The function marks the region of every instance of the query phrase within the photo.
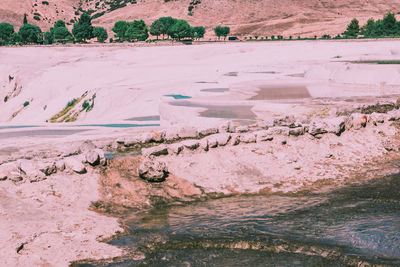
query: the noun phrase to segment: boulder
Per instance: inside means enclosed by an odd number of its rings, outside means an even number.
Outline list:
[[[348,118],[346,122],[346,129],[350,129],[352,128],[356,130],[358,130],[366,126],[368,119],[367,115],[366,114],[356,113],[352,113]]]
[[[304,135],[306,131],[305,132],[305,127],[298,127],[294,128],[290,128],[289,131],[289,135],[293,136],[297,136]]]
[[[178,136],[179,129],[174,127],[171,127],[169,128],[165,131],[164,140],[170,142],[175,141],[173,140],[178,140],[179,138],[179,134]]]
[[[267,131],[269,135],[281,135],[288,136],[289,134],[289,128],[287,127],[274,126],[276,127],[272,127],[267,130]]]
[[[207,139],[208,144],[209,148],[216,148],[218,145],[218,141],[216,135],[211,135],[213,136],[209,136]]]
[[[165,180],[168,176],[168,170],[166,165],[165,162],[153,160],[154,159],[148,159],[144,161],[143,161],[139,167],[138,170],[139,176],[143,179],[150,182],[161,182]]]
[[[240,133],[244,133],[249,131],[249,127],[247,126],[238,126],[235,131],[235,132]]]
[[[178,155],[182,150],[183,152],[184,146],[184,145],[180,143],[178,143],[174,144],[168,145],[167,150],[168,148],[168,154],[173,155]]]
[[[156,156],[168,155],[168,147],[165,145],[158,145],[160,146],[155,146],[150,148],[142,149],[142,154],[147,157],[152,156]]]
[[[267,129],[274,126],[274,121],[262,121],[257,123],[257,127],[264,129]]]
[[[93,143],[92,141],[88,140],[86,140],[86,141],[82,143],[79,147],[80,154],[81,153],[85,153],[92,150],[96,149],[96,147]]]
[[[222,133],[226,132],[230,133],[234,133],[235,131],[235,127],[233,122],[232,121],[228,121],[224,123],[219,126],[219,132]]]
[[[200,137],[204,137],[209,135],[218,133],[218,128],[214,127],[209,127],[211,128],[200,128],[198,131],[198,133]]]
[[[323,120],[323,122],[325,125],[326,129],[328,133],[332,133],[337,135],[339,136],[345,129],[346,116],[340,116],[339,117],[327,118]]]
[[[232,136],[228,133],[220,133],[222,134],[217,134],[213,136],[216,140],[217,144],[220,146],[225,146],[229,141],[231,137]]]
[[[302,125],[298,122],[297,122],[296,118],[292,115],[288,116],[287,116],[276,118],[274,121],[274,126],[287,127],[292,128],[301,127]]]
[[[5,180],[10,180],[14,182],[18,182],[23,180],[22,174],[19,168],[19,162],[9,162],[11,163],[7,163],[0,165],[0,181]]]
[[[204,139],[200,140],[200,148],[204,150],[204,151],[208,151],[209,150],[209,146],[208,141],[205,137]]]
[[[328,133],[328,130],[326,129],[326,125],[322,120],[318,119],[313,121],[312,121],[308,127],[308,133],[313,136],[315,136],[323,134]]]
[[[198,148],[200,146],[200,142],[197,140],[185,140],[187,141],[183,141],[182,143],[184,147],[190,150],[194,150]]]
[[[241,136],[239,135],[233,135],[231,139],[232,141],[232,145],[233,145],[235,146],[240,144],[240,140]]]
[[[107,164],[107,159],[106,159],[104,151],[101,149],[97,149],[93,150],[98,153],[97,154],[99,155],[99,164],[103,166],[106,166]]]
[[[64,171],[65,169],[65,162],[62,160],[58,160],[60,161],[56,161],[55,164],[58,171]]]
[[[240,136],[240,141],[244,143],[255,143],[256,141],[256,134],[254,133],[247,133]]]
[[[45,174],[47,176],[51,175],[52,174],[57,172],[57,168],[55,164],[55,162],[42,162],[38,164],[39,170]]]
[[[26,176],[27,180],[32,183],[34,182],[38,182],[44,180],[46,180],[46,174],[39,170],[34,170],[32,171],[27,173]]]
[[[372,124],[376,126],[379,124],[377,123],[384,123],[385,121],[385,115],[381,113],[377,113],[375,112],[371,114],[370,115],[368,119],[368,121],[371,125]]]
[[[92,150],[85,152],[85,157],[87,164],[88,162],[91,166],[95,166],[99,164],[100,164],[100,157],[97,151],[93,150]]]
[[[65,158],[65,162],[66,168],[67,168],[79,174],[83,174],[86,173],[86,169],[83,163],[82,162],[81,158],[77,157],[67,157],[69,158]]]
[[[198,137],[198,133],[196,128],[192,127],[182,127],[178,133],[178,137],[182,139],[191,138],[196,138]]]
[[[261,130],[259,131],[254,132],[255,136],[256,134],[256,141],[259,142],[267,141],[271,141],[273,140],[273,136],[266,130]]]
[[[387,113],[386,117],[388,121],[393,121],[400,120],[400,109],[394,109],[394,110],[387,112]]]

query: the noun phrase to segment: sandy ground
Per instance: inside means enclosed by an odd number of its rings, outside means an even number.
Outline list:
[[[283,115],[294,115],[298,118],[313,119],[335,118],[339,115],[354,113],[363,106],[378,103],[395,103],[400,91],[399,65],[358,64],[352,61],[369,60],[395,60],[400,58],[399,40],[379,41],[309,41],[257,43],[234,43],[171,47],[40,47],[0,48],[0,165],[25,159],[47,160],[58,159],[81,146],[82,142],[89,139],[106,152],[128,150],[133,147],[121,147],[117,140],[187,126],[201,128],[219,126],[228,120],[233,120],[236,125],[258,124]],[[183,143],[184,152],[160,157],[168,166],[172,177],[164,183],[153,185],[140,178],[136,170],[145,156],[114,162],[104,169],[87,165],[88,173],[81,175],[70,172],[58,172],[37,183],[0,181],[0,225],[3,230],[0,234],[1,257],[10,266],[41,265],[66,266],[70,261],[87,258],[105,258],[121,255],[120,249],[97,242],[121,230],[116,219],[98,214],[88,209],[92,202],[99,200],[128,207],[149,207],[157,196],[169,200],[173,199],[192,200],[215,194],[288,192],[314,186],[317,182],[329,180],[331,184],[340,184],[355,178],[386,174],[395,170],[396,166],[383,165],[397,158],[399,144],[396,124],[385,115],[385,123],[370,123],[356,129],[352,126],[339,137],[331,133],[316,138],[307,133],[299,137],[276,134],[272,141],[248,142],[249,137],[243,133],[232,134],[230,143],[207,151],[189,148],[191,144]],[[74,123],[45,123],[75,98],[83,98],[72,111],[79,113]],[[150,127],[104,127],[106,124],[156,124]],[[93,107],[89,112],[82,111],[83,100],[89,101],[96,94]],[[246,140],[235,146],[232,142],[240,134]],[[16,126],[39,126],[23,128],[10,128]]]

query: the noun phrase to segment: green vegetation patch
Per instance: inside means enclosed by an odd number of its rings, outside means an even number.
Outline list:
[[[359,61],[351,61],[351,63],[358,64],[380,64],[385,65],[396,64],[400,64],[400,60],[361,60]]]

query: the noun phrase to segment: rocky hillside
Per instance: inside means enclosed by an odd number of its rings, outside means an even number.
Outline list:
[[[94,24],[100,25],[110,30],[114,22],[121,19],[127,20],[144,19],[148,24],[161,16],[172,16],[188,20],[193,26],[202,25],[211,30],[215,25],[222,24],[230,26],[233,35],[277,35],[310,36],[326,34],[334,34],[342,32],[351,19],[356,16],[363,24],[369,17],[381,18],[383,14],[389,11],[397,13],[400,9],[398,5],[398,0],[356,0],[352,1],[344,0],[233,0],[229,1],[223,0],[17,0],[2,0],[0,7],[0,21],[7,21],[17,26],[21,25],[24,13],[29,14],[29,21],[38,25],[45,29],[49,28],[56,20],[62,19],[71,24],[76,20],[83,11],[89,11],[94,18]]]

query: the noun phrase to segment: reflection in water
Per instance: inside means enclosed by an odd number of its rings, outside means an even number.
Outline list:
[[[200,117],[217,118],[242,119],[249,119],[251,120],[256,118],[256,116],[251,110],[252,106],[246,105],[211,105],[191,102],[189,101],[175,101],[168,104],[175,106],[190,107],[203,108],[207,110],[200,112]]]
[[[271,266],[368,266],[372,264],[400,266],[400,175],[377,179],[364,185],[353,185],[327,193],[303,195],[240,196],[197,203],[184,206],[161,207],[124,221],[129,227],[128,235],[112,240],[111,244],[135,248],[143,252],[147,258],[138,260],[124,260],[120,262],[89,265],[87,266],[130,266],[134,265],[165,266],[241,266],[245,264],[249,266],[264,266],[268,263]]]
[[[307,88],[303,86],[264,86],[259,88],[259,90],[256,95],[248,99],[251,100],[270,100],[291,99],[295,99],[310,98],[311,96]]]
[[[189,99],[193,97],[177,94],[172,94],[168,95],[164,95],[168,97],[173,97],[175,99]]]

